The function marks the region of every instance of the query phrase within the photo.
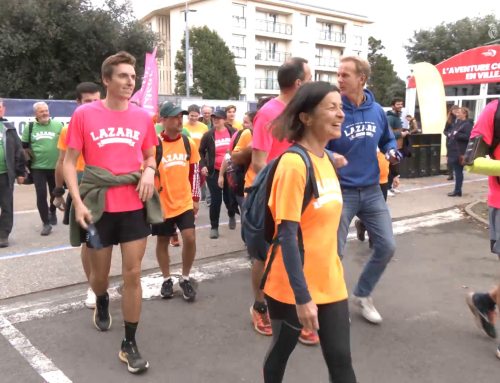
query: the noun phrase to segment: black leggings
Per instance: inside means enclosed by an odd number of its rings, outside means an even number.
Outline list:
[[[212,228],[218,228],[219,224],[222,202],[223,200],[228,211],[228,217],[235,217],[235,212],[232,207],[231,204],[230,188],[226,176],[224,178],[224,188],[222,189],[218,186],[219,170],[215,170],[213,175],[211,177],[207,177],[207,183],[210,193],[211,199],[211,203],[209,212],[211,225]]]
[[[350,347],[350,326],[348,304],[347,300],[326,304],[318,305],[318,316],[319,328],[318,333],[322,350],[330,375],[330,382],[337,383],[356,383],[356,378],[352,365]],[[264,383],[282,383],[288,359],[298,342],[302,327],[298,319],[295,305],[285,304],[266,296],[273,333],[273,339],[264,363]]]
[[[50,212],[56,212],[56,207],[53,203],[54,199],[53,192],[55,188],[55,170],[35,169],[31,170],[35,187],[37,199],[37,206],[41,219],[44,224],[49,224],[49,207],[47,201],[47,185],[48,185],[50,196]]]

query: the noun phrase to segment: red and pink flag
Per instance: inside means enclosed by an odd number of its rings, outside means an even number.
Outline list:
[[[134,94],[130,100],[132,102],[138,102],[139,106],[145,109],[152,114],[157,113],[158,99],[158,69],[156,59],[157,47],[155,47],[152,54],[146,54],[145,70],[141,89]]]

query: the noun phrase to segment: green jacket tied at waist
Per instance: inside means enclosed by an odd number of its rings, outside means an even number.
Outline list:
[[[110,171],[96,166],[86,165],[79,191],[81,197],[85,205],[91,213],[93,222],[97,222],[101,217],[104,211],[106,190],[110,187],[132,184],[137,185],[143,173],[139,171],[128,174],[118,175],[113,175]],[[160,224],[164,221],[159,194],[155,188],[152,198],[148,200],[145,204],[147,211],[148,224]],[[80,226],[75,217],[74,203],[70,212],[70,242],[71,246],[77,247],[81,245]]]

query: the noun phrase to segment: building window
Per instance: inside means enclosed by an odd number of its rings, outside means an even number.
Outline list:
[[[308,26],[308,17],[310,16],[302,14],[300,15],[301,21],[301,26],[307,28]]]
[[[239,101],[246,101],[246,95],[239,95]]]
[[[355,36],[355,45],[362,45],[362,37],[360,36]]]
[[[247,8],[243,5],[233,3],[233,17],[232,15],[233,22],[233,26],[236,27],[242,28],[246,28],[245,8]]]
[[[490,95],[500,95],[500,82],[496,82],[498,83],[489,83],[488,85],[488,89],[487,94]]]
[[[480,93],[480,89],[481,85],[479,84],[472,84],[468,85],[455,85],[445,86],[445,95],[454,97],[458,96],[462,96],[479,95]]]
[[[323,55],[323,48],[318,48],[317,46],[316,51],[316,56],[318,57],[322,57]]]

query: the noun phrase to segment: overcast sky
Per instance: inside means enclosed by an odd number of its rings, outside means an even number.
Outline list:
[[[494,13],[500,18],[500,0],[458,0],[454,1],[430,0],[409,1],[369,0],[357,0],[355,1],[337,2],[329,7],[336,9],[364,15],[375,22],[368,27],[369,35],[381,40],[386,49],[385,53],[392,61],[400,77],[404,79],[411,74],[404,46],[413,35],[414,31],[423,28],[431,28],[443,22],[452,22],[467,17],[483,16],[490,13]],[[157,0],[132,0],[136,16],[140,18],[159,6],[168,2]],[[307,3],[313,5],[324,5],[327,0],[299,0],[298,2]],[[497,26],[498,35],[500,39],[500,25]]]

